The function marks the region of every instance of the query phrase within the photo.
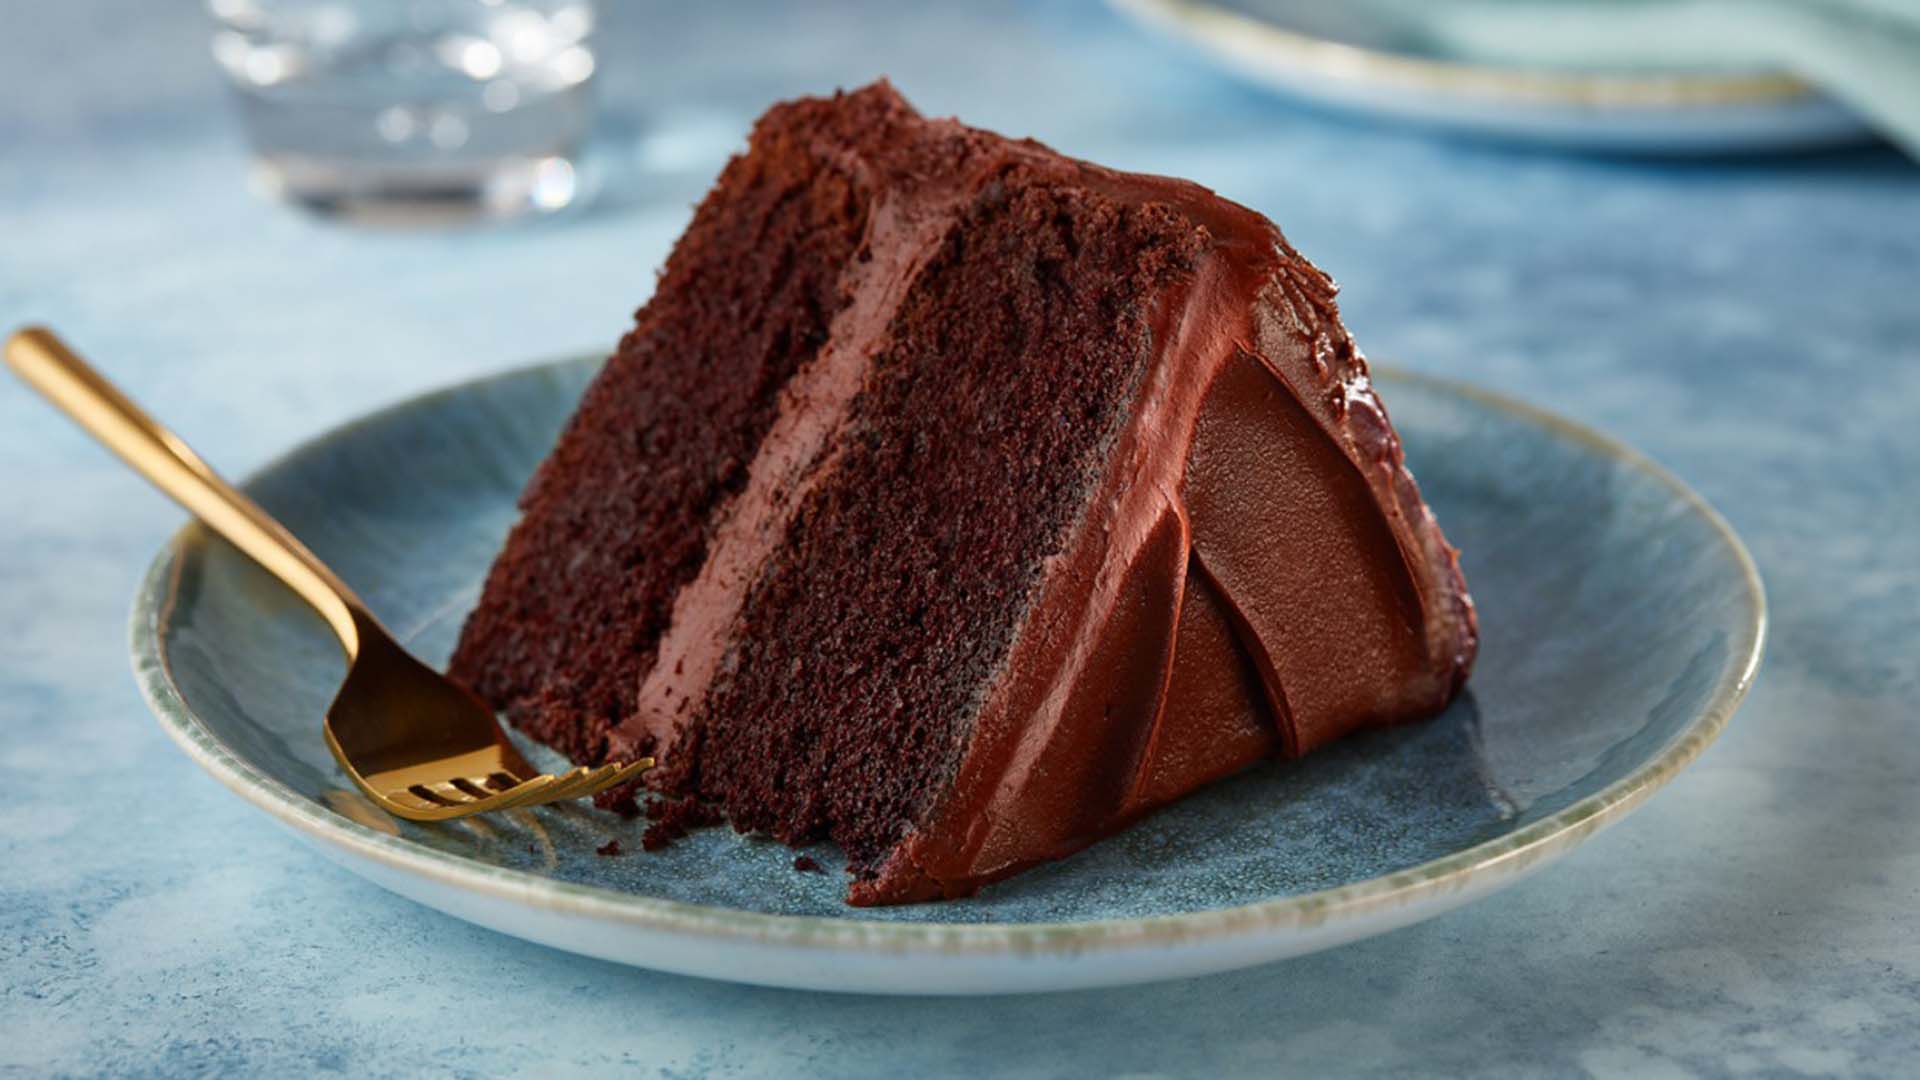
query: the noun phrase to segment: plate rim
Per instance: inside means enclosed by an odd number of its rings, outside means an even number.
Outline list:
[[[1608,786],[1517,830],[1394,872],[1328,888],[1229,907],[1150,916],[1055,922],[901,922],[845,916],[789,915],[713,906],[616,890],[478,862],[369,827],[306,798],[227,747],[193,712],[173,679],[158,629],[175,602],[183,552],[212,536],[190,520],[157,553],[138,587],[129,616],[129,643],[135,681],[164,730],[186,754],[227,788],[306,837],[398,872],[503,902],[674,935],[804,949],[892,954],[1071,956],[1124,949],[1163,948],[1268,932],[1302,931],[1343,923],[1511,880],[1569,850],[1630,812],[1676,776],[1720,734],[1753,684],[1764,652],[1769,617],[1762,578],[1750,552],[1721,514],[1675,475],[1641,452],[1577,421],[1462,380],[1375,364],[1377,380],[1417,385],[1520,417],[1650,477],[1706,522],[1739,568],[1748,604],[1735,645],[1706,705],[1645,762]],[[597,353],[508,368],[403,399],[307,437],[248,475],[243,487],[367,426],[487,384],[604,361]]]
[[[1109,7],[1142,24],[1158,27],[1195,45],[1250,60],[1257,56],[1337,84],[1382,86],[1442,94],[1464,101],[1521,103],[1534,106],[1588,109],[1646,110],[1813,102],[1824,99],[1817,89],[1795,75],[1777,71],[1727,72],[1581,72],[1543,68],[1506,67],[1398,53],[1322,38],[1204,0],[1107,0]]]

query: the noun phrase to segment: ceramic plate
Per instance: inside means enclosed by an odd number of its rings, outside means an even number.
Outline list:
[[[1152,31],[1180,42],[1255,83],[1322,105],[1480,135],[1591,150],[1677,154],[1701,154],[1810,148],[1861,142],[1871,135],[1858,116],[1781,72],[1590,72],[1492,67],[1438,54],[1409,51],[1397,35],[1358,7],[1312,0],[1109,0],[1111,6]]]
[[[1467,694],[1434,722],[1350,739],[1298,762],[1263,765],[1193,796],[1093,848],[955,902],[866,910],[843,907],[841,874],[796,872],[792,850],[717,828],[657,854],[640,853],[639,824],[576,803],[444,824],[399,823],[352,792],[322,743],[321,718],[344,667],[320,620],[233,549],[191,525],[157,558],[133,607],[132,646],[137,673],[166,730],[221,782],[315,843],[320,851],[387,888],[466,920],[562,949],[668,971],[780,986],[895,993],[1008,992],[1129,983],[1225,970],[1319,949],[1405,925],[1482,896],[1560,856],[1663,786],[1718,733],[1749,685],[1760,655],[1764,616],[1760,580],[1737,538],[1698,497],[1635,452],[1540,412],[1457,384],[1382,373],[1383,391],[1427,496],[1464,558],[1485,638]],[[370,416],[300,447],[246,487],[341,574],[404,641],[432,662],[443,662],[513,517],[516,493],[547,450],[597,365],[586,359],[536,367],[443,391]],[[602,858],[595,849],[617,837],[629,854]]]

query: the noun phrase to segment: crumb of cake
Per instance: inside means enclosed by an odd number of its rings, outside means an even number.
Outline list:
[[[656,797],[648,799],[643,814],[652,823],[642,835],[642,848],[649,852],[661,850],[673,842],[686,836],[692,829],[721,823],[724,819],[718,808],[693,797],[672,798]]]
[[[816,860],[809,856],[802,855],[793,859],[793,866],[796,871],[819,873],[825,869]]]
[[[598,808],[611,811],[625,818],[638,817],[641,813],[639,799],[643,792],[639,782],[633,781],[594,795],[594,805]]]
[[[615,838],[596,848],[596,854],[603,857],[613,857],[622,854],[622,848],[619,840]]]

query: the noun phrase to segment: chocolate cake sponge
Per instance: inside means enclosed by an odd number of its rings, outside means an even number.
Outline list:
[[[651,789],[792,845],[832,841],[846,853],[856,905],[953,897],[1090,843],[1170,800],[1267,756],[1300,754],[1358,728],[1416,720],[1441,710],[1466,678],[1476,647],[1475,617],[1456,561],[1403,465],[1399,443],[1333,303],[1333,286],[1261,216],[1185,181],[1115,172],[949,121],[926,121],[885,84],[774,107],[698,209],[647,303],[521,498],[522,513],[463,632],[451,669],[525,730],[583,763],[652,753]]]

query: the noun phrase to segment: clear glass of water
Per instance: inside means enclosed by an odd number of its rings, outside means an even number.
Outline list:
[[[359,219],[403,222],[507,217],[560,210],[582,198],[580,154],[593,119],[593,8],[590,0],[207,0],[217,21],[212,53],[230,79],[261,184],[275,195],[324,213]]]

